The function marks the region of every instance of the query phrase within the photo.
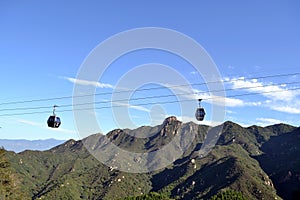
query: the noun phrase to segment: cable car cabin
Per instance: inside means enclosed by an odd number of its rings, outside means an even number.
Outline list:
[[[196,119],[199,121],[203,121],[204,119],[205,113],[206,115],[204,108],[200,107],[202,108],[197,108],[195,115]]]
[[[60,118],[56,116],[53,116],[53,115],[49,117],[47,121],[48,127],[54,128],[58,128],[60,126],[61,122]]]

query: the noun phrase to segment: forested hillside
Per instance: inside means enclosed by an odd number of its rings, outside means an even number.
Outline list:
[[[222,133],[216,145],[208,155],[203,157],[195,154],[202,144],[210,127],[206,126],[199,126],[193,123],[183,123],[174,118],[168,118],[167,123],[154,127],[143,127],[133,130],[127,129],[123,130],[117,129],[105,135],[91,135],[92,139],[98,138],[98,142],[102,141],[101,137],[109,137],[114,143],[123,148],[138,152],[149,152],[160,147],[169,142],[177,134],[183,135],[195,130],[196,136],[190,148],[179,158],[165,168],[146,173],[127,173],[115,168],[103,164],[93,157],[85,147],[83,141],[70,140],[58,146],[46,151],[25,151],[20,153],[8,152],[1,149],[1,193],[13,199],[19,195],[15,190],[22,191],[22,199],[45,199],[171,199],[220,199],[231,194],[239,199],[298,199],[300,182],[299,176],[300,172],[299,148],[300,144],[300,129],[289,125],[281,124],[265,127],[253,126],[246,128],[232,122],[224,122]],[[132,135],[147,131],[154,136],[148,138],[132,139]]]

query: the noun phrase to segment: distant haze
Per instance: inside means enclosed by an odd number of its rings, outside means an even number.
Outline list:
[[[13,151],[17,153],[21,152],[25,150],[37,150],[42,151],[51,149],[51,148],[63,143],[65,140],[48,139],[42,140],[29,140],[19,139],[15,140],[5,139],[0,139],[0,146],[9,151]]]

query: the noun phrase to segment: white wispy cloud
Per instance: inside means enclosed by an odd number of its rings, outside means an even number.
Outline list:
[[[277,124],[283,123],[286,124],[298,124],[294,122],[296,121],[289,121],[283,120],[272,118],[265,118],[261,117],[263,118],[256,118],[257,124],[257,125],[262,126],[267,126]]]
[[[137,110],[146,112],[150,113],[150,110],[142,106],[132,105],[127,103],[113,102],[114,105],[119,106],[123,106],[129,108],[131,108]]]
[[[172,85],[164,85],[171,88],[177,93],[180,98],[187,99],[196,99],[200,98],[205,100],[205,102],[215,105],[224,105],[227,107],[246,107],[244,106],[253,107],[263,107],[282,112],[292,114],[300,114],[300,98],[299,100],[300,90],[290,90],[287,84],[281,84],[267,83],[261,82],[256,79],[246,79],[245,77],[235,78],[227,78],[229,77],[223,79],[224,83],[226,83],[226,88],[230,87],[230,89],[246,91],[250,93],[255,93],[259,96],[266,98],[266,100],[246,101],[238,98],[232,97],[228,97],[221,95],[214,95],[210,93],[196,89],[187,86],[179,87],[175,87]]]
[[[41,126],[41,124],[40,123],[28,120],[21,119],[17,119],[17,122],[28,125],[35,126]]]
[[[113,89],[114,87],[113,85],[105,83],[101,83],[96,81],[92,81],[79,79],[68,77],[61,77],[66,80],[67,80],[72,83],[80,85],[89,86],[93,86],[99,88],[109,88]]]
[[[236,112],[231,110],[226,109],[226,113],[231,114],[236,114]]]
[[[264,125],[262,126],[276,124],[282,123],[282,121],[277,119],[269,118],[256,118],[257,122],[258,120],[258,125]]]
[[[16,119],[17,122],[20,123],[36,127],[49,130],[59,132],[67,133],[71,133],[73,134],[77,132],[74,130],[66,129],[59,127],[61,128],[48,128],[50,127],[46,126],[46,123],[42,123],[29,120],[21,119]]]
[[[206,102],[209,103],[221,106],[232,107],[241,107],[246,105],[246,104],[243,100],[235,98],[227,97],[205,94],[202,93],[201,95],[196,95],[196,99],[201,98],[206,99]]]
[[[214,105],[232,107],[240,107],[245,105],[245,103],[244,101],[240,99],[234,98],[218,95],[214,95],[207,92],[192,88],[187,86],[177,87],[171,85],[165,84],[166,87],[169,87],[173,89],[178,95],[178,97],[182,97],[183,98],[197,101],[197,99],[204,99],[206,103],[209,103]],[[218,93],[222,93],[222,90],[221,92]]]
[[[280,84],[266,83],[260,82],[256,79],[245,79],[245,77],[239,77],[241,78],[228,79],[224,79],[232,85],[232,89],[235,89],[240,90],[240,88],[245,88],[247,91],[255,93],[259,93],[264,96],[271,99],[276,100],[283,100],[283,99],[287,101],[291,100],[296,97],[299,93],[299,91],[295,90],[290,90],[288,89],[286,84]]]
[[[292,114],[300,114],[300,110],[299,106],[300,106],[299,103],[295,102],[296,103],[291,103],[290,105],[282,104],[278,104],[274,103],[269,105],[269,109],[270,108],[274,110],[287,113]],[[297,103],[298,105],[296,105]]]
[[[268,99],[264,101],[252,102],[247,102],[243,105],[248,106],[259,106],[286,113],[293,114],[300,114],[300,97],[299,99],[300,91],[298,90],[293,90],[293,88],[289,89],[288,84],[278,84],[261,82],[256,79],[249,79],[249,80],[244,77],[238,78],[225,78],[224,81],[231,85],[231,89],[248,91],[250,93],[256,93],[261,96]]]
[[[191,97],[189,98],[194,99],[199,99],[199,98],[203,99],[208,103],[217,105],[221,106],[232,107],[240,107],[245,106],[245,102],[243,100],[235,98],[223,96],[213,95],[214,94],[205,93],[202,91],[198,91],[194,94],[193,98]]]

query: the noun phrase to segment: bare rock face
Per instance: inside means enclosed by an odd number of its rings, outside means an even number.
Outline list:
[[[271,186],[273,189],[274,187],[272,180],[268,177],[270,176],[266,175],[264,175],[266,176],[262,175],[262,179],[266,185]]]
[[[167,134],[175,135],[179,132],[178,131],[182,124],[182,122],[178,120],[177,119],[175,116],[171,116],[169,117],[164,120],[162,128],[160,134],[162,136],[167,136]]]
[[[112,131],[107,134],[107,137],[112,140],[115,140],[119,135],[123,133],[123,130],[121,129],[116,129]]]
[[[163,123],[163,127],[164,126],[168,124],[171,124],[172,122],[180,122],[180,123],[182,122],[178,121],[176,117],[175,116],[171,116],[167,118],[166,118]]]

